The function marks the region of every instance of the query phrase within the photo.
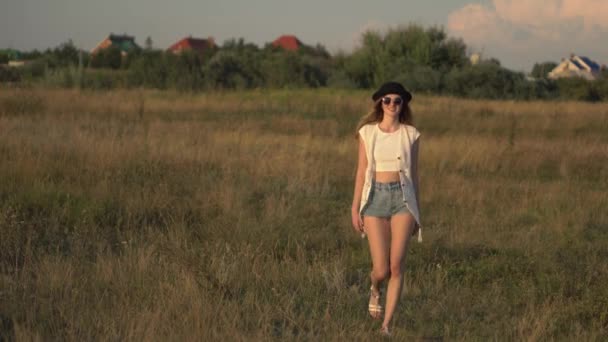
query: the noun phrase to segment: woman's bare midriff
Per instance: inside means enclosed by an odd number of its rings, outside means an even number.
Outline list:
[[[386,172],[382,171],[384,172],[376,172],[375,175],[375,181],[379,183],[385,183],[396,182],[400,181],[399,174],[399,172],[393,171]]]

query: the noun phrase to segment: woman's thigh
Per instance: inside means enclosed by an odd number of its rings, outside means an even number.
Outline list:
[[[390,233],[390,224],[389,219],[371,216],[364,216],[364,223],[365,229],[368,239],[373,266],[379,270],[388,270],[389,264]]]
[[[394,272],[396,267],[402,270],[402,265],[410,242],[415,225],[415,220],[413,216],[409,213],[402,213],[392,216],[390,222],[391,241],[390,242],[390,266],[392,271]]]

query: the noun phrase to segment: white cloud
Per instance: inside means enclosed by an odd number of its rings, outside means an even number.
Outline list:
[[[448,31],[455,36],[462,37],[466,43],[478,49],[483,48],[500,54],[511,53],[514,59],[526,59],[520,55],[525,54],[537,60],[528,60],[528,64],[544,60],[556,60],[572,52],[583,54],[598,54],[590,57],[597,59],[604,59],[608,57],[608,51],[602,39],[608,34],[608,1],[604,0],[493,0],[491,5],[487,6],[476,3],[469,4],[451,13],[448,18]]]

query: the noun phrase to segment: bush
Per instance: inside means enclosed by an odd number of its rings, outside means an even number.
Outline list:
[[[327,82],[328,87],[336,88],[353,89],[357,88],[357,86],[352,79],[350,79],[346,73],[342,70],[334,70],[329,76]]]
[[[556,81],[559,89],[559,94],[561,99],[581,101],[593,101],[591,102],[600,101],[603,97],[605,98],[607,94],[600,94],[596,81],[588,81],[583,78],[574,77],[572,78],[561,78]]]
[[[395,80],[403,83],[405,87],[412,91],[423,92],[439,92],[441,88],[442,78],[440,72],[435,70],[428,66],[420,66],[418,67],[414,67],[395,78]]]
[[[118,69],[121,67],[123,58],[120,49],[116,47],[112,46],[101,50],[92,56],[90,61],[91,67],[96,68],[105,68]]]
[[[128,85],[127,78],[127,71],[111,70],[98,70],[90,69],[84,73],[81,85],[82,88],[97,90],[108,90],[121,87],[125,87]]]
[[[170,61],[168,71],[168,82],[179,90],[193,91],[202,89],[204,85],[204,80],[202,66],[201,56],[195,52],[189,51],[185,51],[176,56],[167,56],[169,61]]]
[[[556,66],[557,68],[557,63],[553,62],[544,62],[542,63],[535,63],[532,70],[530,75],[533,77],[538,78],[547,78],[548,73],[552,71]]]
[[[446,93],[457,96],[475,98],[486,98],[495,99],[516,98],[516,89],[525,89],[526,85],[520,84],[526,81],[523,74],[511,71],[501,67],[493,63],[483,63],[476,65],[467,67],[460,69],[454,69],[446,75],[445,84]]]
[[[0,64],[8,64],[10,58],[8,54],[3,52],[0,52]]]
[[[142,86],[153,88],[162,89],[167,88],[168,70],[169,69],[166,55],[161,51],[143,51],[137,58],[132,61],[127,75],[128,85],[137,87]]]
[[[6,66],[1,66],[0,64],[0,83],[11,83],[18,82],[21,80],[21,76],[17,69],[8,67]]]
[[[240,89],[258,86],[263,84],[263,79],[254,61],[248,62],[248,55],[240,55],[234,51],[219,51],[206,64],[203,71],[205,78],[206,85],[211,88],[230,89]]]
[[[42,78],[46,76],[47,67],[46,60],[42,58],[29,63],[19,68],[19,72],[21,75],[23,80],[33,80]]]

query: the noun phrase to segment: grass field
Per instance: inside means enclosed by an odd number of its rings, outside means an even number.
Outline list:
[[[368,92],[313,90],[233,92],[195,95],[152,91],[88,92],[34,89],[0,90],[0,333],[7,340],[376,340],[379,323],[368,320],[367,308],[369,260],[367,245],[349,226],[357,142],[353,137],[357,121],[369,108]],[[396,340],[608,340],[608,105],[564,102],[494,102],[418,96],[412,104],[416,125],[421,132],[421,207],[425,242],[413,244],[407,259],[404,293],[394,321]]]

